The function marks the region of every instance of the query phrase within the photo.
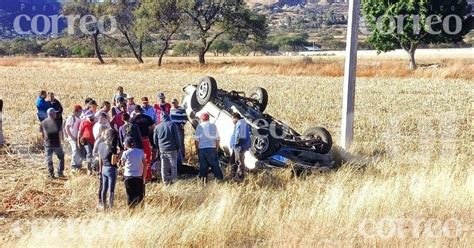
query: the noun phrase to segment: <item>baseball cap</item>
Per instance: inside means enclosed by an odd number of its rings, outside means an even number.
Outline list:
[[[141,100],[143,103],[148,103],[149,102],[148,97],[142,97]]]
[[[81,105],[77,105],[79,104],[73,106],[75,107],[73,108],[74,110],[74,112],[81,112],[83,110]]]
[[[89,101],[88,105],[96,105],[97,107],[97,102],[94,100],[90,100],[92,101]]]
[[[161,91],[158,95],[158,98],[161,99],[165,99],[166,97],[164,93],[162,92]]]
[[[54,108],[50,108],[47,110],[47,114],[49,115],[53,113],[57,113],[57,112]]]
[[[129,94],[128,96],[127,94],[127,99],[134,99],[134,96]]]
[[[133,138],[129,137],[126,137],[124,141],[124,144],[127,146],[134,146],[134,142]]]

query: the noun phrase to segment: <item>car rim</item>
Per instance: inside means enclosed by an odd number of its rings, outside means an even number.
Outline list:
[[[208,88],[209,88],[207,83],[201,83],[199,86],[199,88],[198,93],[200,98],[203,99],[207,96],[208,92]]]
[[[255,140],[254,145],[254,147],[256,151],[260,154],[264,153],[268,148],[269,147],[269,143],[267,138],[263,138],[259,137]]]

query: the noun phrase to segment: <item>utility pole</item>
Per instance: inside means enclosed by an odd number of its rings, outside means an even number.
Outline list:
[[[354,113],[355,91],[356,72],[357,62],[358,36],[358,32],[360,12],[360,0],[350,0],[349,2],[348,25],[346,47],[345,68],[343,92],[342,124],[341,127],[341,145],[344,149],[348,149],[351,146],[353,138],[354,122]]]

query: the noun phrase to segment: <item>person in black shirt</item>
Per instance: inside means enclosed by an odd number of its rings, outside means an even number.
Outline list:
[[[45,149],[46,161],[48,167],[49,177],[54,180],[55,176],[54,174],[53,159],[53,153],[55,153],[59,160],[59,163],[57,173],[57,177],[64,177],[63,173],[64,171],[64,153],[61,142],[62,142],[62,132],[58,125],[56,118],[56,110],[53,108],[49,108],[47,111],[48,118],[41,122],[41,127],[44,144]]]
[[[151,165],[152,153],[152,145],[154,125],[155,123],[151,117],[147,115],[145,115],[143,110],[141,106],[137,105],[135,108],[135,112],[137,113],[134,117],[131,122],[136,125],[137,125],[140,131],[141,136],[143,145],[143,150],[145,154],[145,160],[147,168],[145,181],[147,182],[151,181],[152,177]]]
[[[143,143],[141,137],[140,131],[137,125],[131,122],[129,113],[124,113],[122,117],[125,124],[120,127],[119,130],[119,146],[121,149],[121,151],[125,150],[124,143],[124,142],[127,137],[131,137],[134,140],[135,148],[142,149],[143,151]]]
[[[63,120],[63,109],[62,105],[59,100],[55,98],[55,96],[53,92],[49,92],[47,96],[46,100],[49,104],[50,108],[53,108],[56,112],[56,122],[58,123],[58,127],[62,130]]]

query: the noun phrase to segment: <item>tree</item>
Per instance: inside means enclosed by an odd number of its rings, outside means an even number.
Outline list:
[[[107,14],[114,16],[117,26],[117,30],[122,34],[134,56],[139,63],[144,63],[142,56],[143,52],[143,44],[145,33],[136,30],[135,24],[136,25],[134,12],[139,8],[138,2],[127,0],[109,0],[106,3]]]
[[[185,0],[184,8],[184,12],[189,19],[195,31],[200,44],[198,55],[200,64],[205,65],[205,56],[214,41],[215,42],[221,35],[228,33],[236,33],[243,30],[252,29],[251,13],[244,4],[242,0],[209,0],[205,1],[197,0]]]
[[[103,4],[90,1],[91,0],[70,0],[63,5],[63,14],[68,15],[72,15],[81,17],[90,16],[97,17],[106,12]],[[76,36],[80,39],[86,37],[90,37],[93,45],[95,55],[98,59],[101,64],[106,64],[101,54],[101,50],[99,44],[99,37],[101,34],[98,21],[92,22],[91,21],[84,27],[82,27],[81,32],[77,32],[78,27],[77,22],[80,21],[76,19],[74,24],[69,23],[70,27],[68,28],[74,28]]]
[[[233,46],[231,42],[229,40],[219,39],[218,39],[211,45],[209,51],[213,52],[216,56],[219,56],[219,54],[225,55],[226,54],[231,50]]]
[[[69,57],[71,56],[71,52],[69,48],[64,45],[59,39],[53,39],[55,40],[51,40],[44,45],[41,48],[45,55],[49,56],[58,57]]]
[[[176,56],[186,56],[198,54],[198,48],[195,43],[189,42],[180,42],[176,44],[175,44],[173,48],[173,55]]]
[[[160,53],[159,52],[158,66],[161,66],[163,58],[170,46],[170,42],[173,37],[178,31],[183,20],[181,5],[178,4],[179,0],[144,0],[141,6],[135,13],[137,20],[138,20],[137,27],[142,33],[151,32],[157,35],[159,39],[163,42]]]
[[[416,69],[415,52],[420,44],[427,44],[453,42],[461,41],[464,35],[467,34],[472,27],[472,17],[466,18],[469,15],[470,7],[465,0],[454,1],[434,0],[421,0],[417,1],[407,0],[362,0],[362,7],[364,18],[371,30],[369,41],[379,52],[385,52],[400,48],[404,49],[408,53],[409,61],[409,66],[412,70]]]

